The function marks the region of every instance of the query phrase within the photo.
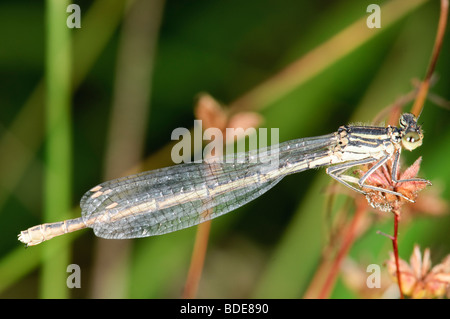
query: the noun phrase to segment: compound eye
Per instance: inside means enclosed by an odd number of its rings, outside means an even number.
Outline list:
[[[402,139],[402,144],[404,148],[411,151],[418,147],[422,145],[422,137],[416,132],[409,132],[403,136]]]

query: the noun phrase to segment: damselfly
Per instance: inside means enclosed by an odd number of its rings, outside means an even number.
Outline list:
[[[81,200],[82,217],[54,223],[42,224],[21,232],[18,239],[29,246],[38,244],[53,237],[88,227],[92,228],[97,236],[110,239],[137,238],[168,233],[192,226],[227,213],[262,195],[287,175],[322,166],[330,166],[325,170],[331,177],[359,193],[366,194],[363,188],[392,194],[413,201],[400,193],[364,183],[369,176],[392,159],[392,180],[397,183],[410,181],[429,182],[418,178],[403,180],[396,179],[401,149],[413,150],[422,144],[423,135],[421,128],[413,114],[406,113],[401,116],[398,127],[389,126],[385,127],[348,125],[340,127],[337,132],[326,135],[289,141],[258,151],[258,161],[253,161],[253,152],[238,153],[235,158],[240,160],[233,163],[218,160],[198,163],[188,163],[142,173],[104,182],[85,193]],[[370,169],[359,178],[346,173],[351,167],[373,163]],[[276,165],[271,165],[276,157]]]

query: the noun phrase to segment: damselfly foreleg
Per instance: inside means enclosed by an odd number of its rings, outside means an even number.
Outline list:
[[[361,160],[353,161],[337,165],[327,168],[326,173],[337,181],[354,190],[367,196],[367,192],[363,191],[362,188],[365,188],[386,193],[392,194],[403,198],[411,202],[415,202],[414,201],[402,194],[391,190],[380,187],[375,186],[366,184],[365,182],[369,176],[373,174],[376,170],[385,165],[392,155],[387,153],[384,157],[378,160],[378,162],[376,158],[369,158]],[[360,179],[347,175],[342,174],[349,169],[356,166],[369,164],[374,162],[377,161]],[[349,183],[357,184],[360,188],[355,187]]]

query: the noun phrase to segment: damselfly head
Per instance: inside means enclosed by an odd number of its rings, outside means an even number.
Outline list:
[[[406,149],[411,151],[418,147],[422,145],[423,134],[421,128],[421,126],[417,124],[417,118],[413,114],[409,113],[403,113],[400,118],[399,123],[402,130],[402,146]]]

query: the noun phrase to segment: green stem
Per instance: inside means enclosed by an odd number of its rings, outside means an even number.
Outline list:
[[[46,96],[45,111],[46,145],[45,156],[44,215],[45,221],[56,221],[64,219],[71,208],[71,126],[70,116],[71,80],[71,63],[70,30],[66,25],[68,1],[54,0],[46,0],[46,33],[47,37],[46,48]],[[69,290],[66,285],[67,274],[66,270],[69,263],[69,249],[68,244],[62,245],[50,242],[43,249],[43,258],[44,262],[42,266],[40,296],[42,298],[67,298]]]

